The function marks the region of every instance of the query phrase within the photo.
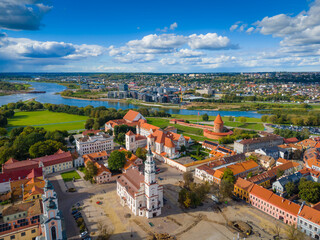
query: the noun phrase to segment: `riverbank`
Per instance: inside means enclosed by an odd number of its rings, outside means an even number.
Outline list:
[[[91,101],[99,101],[114,102],[118,102],[136,105],[136,106],[149,107],[165,108],[174,109],[187,109],[185,108],[180,108],[180,106],[178,105],[171,105],[173,104],[168,105],[156,103],[146,103],[138,100],[134,101],[131,101],[136,99],[127,99],[101,98],[83,98],[77,97],[63,96],[59,93],[56,94],[60,94],[61,98],[72,99]]]

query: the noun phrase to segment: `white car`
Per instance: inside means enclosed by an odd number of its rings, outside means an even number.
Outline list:
[[[88,234],[88,232],[86,231],[81,233],[80,234],[80,238],[83,238],[87,236]]]

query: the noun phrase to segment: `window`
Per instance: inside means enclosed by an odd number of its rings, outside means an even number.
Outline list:
[[[31,233],[35,233],[36,231],[37,230],[33,229],[32,228]]]
[[[22,231],[21,236],[25,236],[26,234],[27,233],[23,232]]]
[[[13,236],[10,236],[10,239],[15,239],[15,235],[11,235]]]

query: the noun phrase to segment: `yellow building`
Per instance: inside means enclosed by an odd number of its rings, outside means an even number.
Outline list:
[[[40,200],[35,200],[35,201],[17,204],[10,206],[6,208],[2,211],[4,223],[0,224],[0,239],[7,240],[17,239],[22,240],[35,240],[37,236],[41,236],[40,229],[40,215],[42,215],[42,209]]]
[[[234,185],[234,195],[244,200],[248,203],[249,203],[250,199],[249,200],[249,195],[251,190],[254,185],[253,183],[239,177]]]

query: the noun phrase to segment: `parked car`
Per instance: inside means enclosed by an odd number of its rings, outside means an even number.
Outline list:
[[[73,210],[72,213],[72,215],[76,215],[74,214],[78,213],[78,210]]]
[[[80,233],[80,238],[83,239],[88,236],[88,232],[87,231],[83,231],[85,232]]]
[[[79,215],[75,217],[75,220],[78,220],[79,218],[83,218],[82,215]]]

